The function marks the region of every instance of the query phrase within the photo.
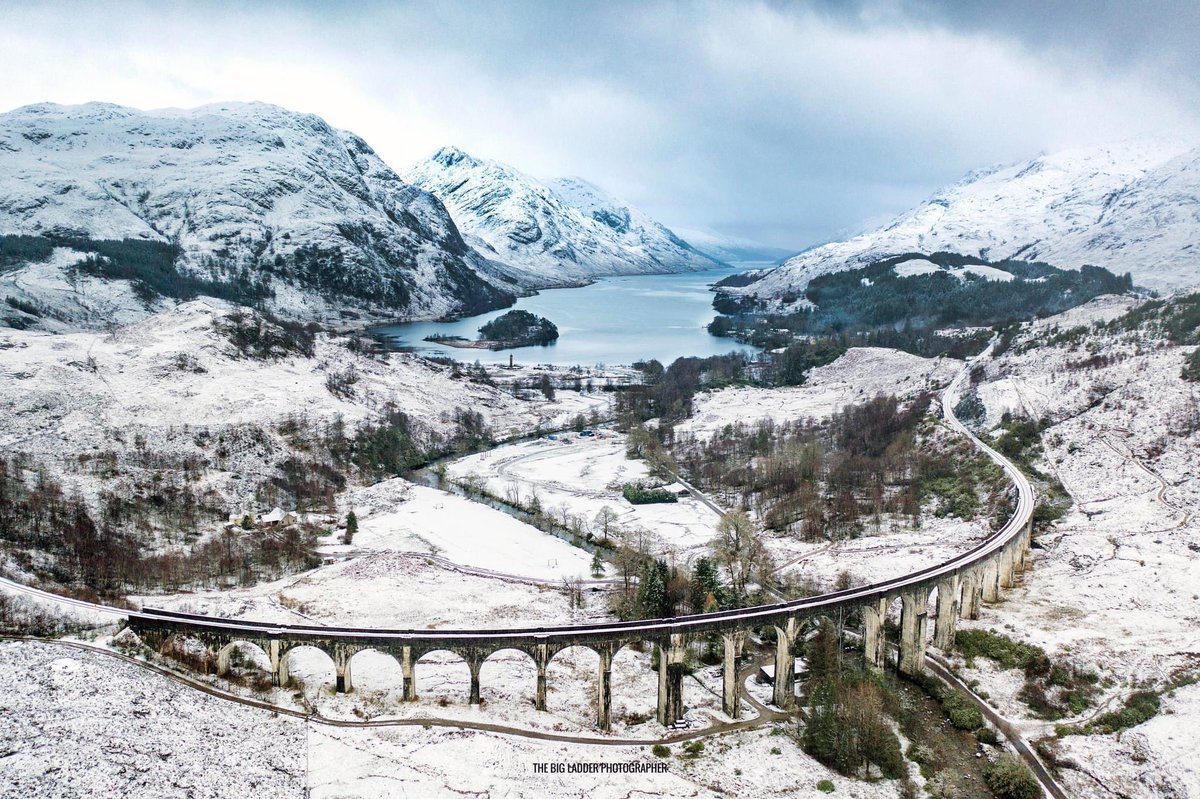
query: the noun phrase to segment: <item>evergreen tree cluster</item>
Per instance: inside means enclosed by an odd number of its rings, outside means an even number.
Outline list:
[[[763,313],[745,298],[722,296],[713,304],[722,315],[708,326],[712,334],[731,336],[770,350],[799,345],[799,351],[776,361],[810,357],[820,366],[820,352],[834,346],[885,346],[928,357],[944,354],[959,358],[981,351],[989,336],[985,330],[968,335],[938,335],[938,328],[962,326],[1007,326],[1013,322],[1052,315],[1084,303],[1101,294],[1123,294],[1133,290],[1131,275],[1118,276],[1094,265],[1077,270],[1061,270],[1044,263],[1009,260],[994,263],[975,257],[943,252],[927,255],[912,253],[885,259],[860,268],[815,277],[805,289],[806,308],[790,313]],[[947,268],[989,266],[1012,274],[1014,279],[1000,282],[967,271],[957,275],[942,271],[905,276],[897,275],[894,267],[917,257]],[[788,376],[778,381],[784,384],[796,384],[797,370],[784,365]]]
[[[621,615],[626,618],[648,619],[667,618],[682,615],[709,613],[729,607],[730,592],[720,581],[717,568],[712,560],[704,556],[697,558],[690,573],[668,565],[666,560],[640,555],[641,569],[634,599]]]
[[[1183,345],[1200,344],[1200,291],[1163,300],[1150,300],[1102,326],[1108,332],[1127,332],[1145,329],[1175,344]]]
[[[547,345],[557,340],[559,336],[558,328],[549,320],[524,310],[511,310],[490,321],[479,328],[479,340],[495,342],[508,346],[522,346]]]
[[[44,262],[51,257],[55,245],[50,239],[40,236],[14,235],[0,235],[0,271],[29,262]]]
[[[230,281],[216,278],[218,270],[214,265],[209,279],[178,271],[176,264],[182,250],[175,244],[135,239],[101,240],[78,238],[51,239],[56,246],[65,246],[89,254],[76,268],[82,273],[105,278],[129,280],[140,297],[146,301],[159,297],[189,300],[201,295],[222,299],[238,304],[255,305],[272,294],[268,285],[253,278],[247,269],[235,273]]]
[[[848,673],[817,680],[810,692],[808,717],[802,738],[803,747],[808,754],[846,776],[868,778],[874,775],[874,770],[887,779],[898,779],[905,774],[905,766],[898,739],[887,717],[888,709],[895,713],[895,700],[884,686],[871,676],[863,673]]]

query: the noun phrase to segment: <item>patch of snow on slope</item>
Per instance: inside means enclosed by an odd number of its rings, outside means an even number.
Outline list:
[[[3,796],[120,796],[132,799],[158,799],[169,794],[203,797],[242,796],[301,797],[304,793],[304,728],[300,722],[231,703],[183,687],[137,667],[100,655],[34,642],[4,642],[0,644],[0,671],[8,685],[19,683],[22,690],[6,692],[0,714],[0,736],[6,750],[0,762],[0,788]]]

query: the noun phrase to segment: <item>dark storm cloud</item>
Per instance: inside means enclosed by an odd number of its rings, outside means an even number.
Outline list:
[[[398,168],[449,142],[540,176],[581,174],[674,225],[708,228],[798,248],[870,219],[899,211],[971,168],[1067,146],[1096,143],[1166,128],[1195,130],[1196,10],[1192,5],[1136,4],[1142,13],[1132,19],[1123,4],[895,0],[857,3],[617,3],[207,4],[139,5],[116,11],[87,6],[16,5],[0,38],[0,69],[26,78],[0,90],[0,104],[103,99],[144,107],[187,105],[224,99],[260,99],[315,113],[361,134]]]

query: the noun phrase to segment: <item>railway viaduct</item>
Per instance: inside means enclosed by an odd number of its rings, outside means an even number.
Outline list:
[[[657,720],[666,727],[683,718],[684,658],[689,641],[719,637],[723,644],[723,711],[732,718],[740,717],[736,662],[750,633],[766,629],[775,631],[773,704],[786,709],[794,704],[795,648],[812,624],[820,619],[860,619],[865,658],[873,667],[883,669],[888,658],[883,623],[899,604],[899,672],[913,677],[923,671],[932,615],[932,645],[947,651],[952,646],[958,618],[978,618],[981,602],[995,602],[1029,564],[1034,496],[1030,483],[1014,465],[967,430],[952,413],[963,370],[942,397],[945,422],[965,436],[1002,467],[1013,484],[1016,496],[1015,510],[1006,523],[975,548],[940,564],[883,582],[802,599],[721,612],[660,619],[541,628],[458,630],[394,630],[273,624],[146,609],[129,613],[128,624],[149,646],[160,647],[173,635],[201,640],[215,656],[218,673],[228,673],[232,649],[241,642],[255,644],[268,655],[274,685],[288,685],[288,654],[302,646],[323,650],[334,662],[337,692],[352,691],[351,659],[360,651],[374,650],[394,657],[401,664],[404,699],[416,700],[415,673],[421,656],[444,649],[463,657],[470,672],[470,703],[480,703],[480,668],[489,655],[509,649],[529,654],[537,668],[535,708],[546,710],[548,665],[557,653],[572,646],[588,647],[599,655],[596,696],[597,727],[611,729],[612,661],[623,646],[653,644],[658,662]]]

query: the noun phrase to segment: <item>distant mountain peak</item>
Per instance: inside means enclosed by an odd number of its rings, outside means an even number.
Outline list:
[[[413,166],[405,175],[407,180],[437,196],[446,205],[458,227],[473,245],[502,265],[501,269],[528,288],[575,284],[605,275],[687,271],[716,267],[719,262],[696,251],[646,214],[611,197],[596,185],[578,177],[543,182],[501,162],[471,156],[455,147],[443,147],[428,159]]]
[[[445,146],[438,149],[431,158],[430,160],[446,167],[451,167],[459,164],[476,165],[482,163],[464,151],[457,147],[453,146]]]

